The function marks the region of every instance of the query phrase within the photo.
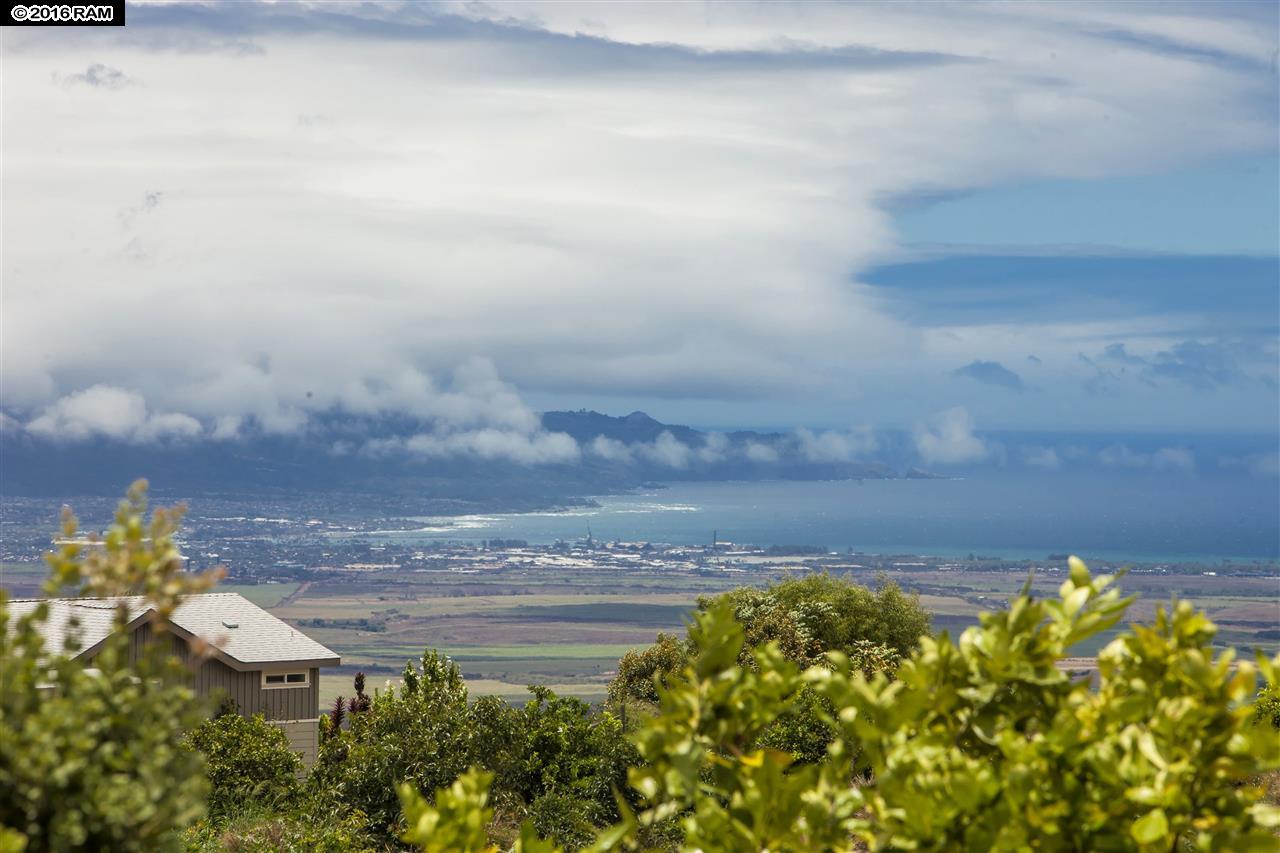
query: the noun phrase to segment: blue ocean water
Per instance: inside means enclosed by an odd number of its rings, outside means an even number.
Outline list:
[[[785,481],[674,483],[665,488],[596,498],[600,506],[555,512],[424,518],[420,530],[379,533],[401,541],[481,540],[491,538],[521,538],[536,543],[584,539],[589,529],[596,540],[655,541],[679,544],[710,543],[713,533],[721,540],[762,545],[816,545],[874,553],[952,555],[974,554],[1035,559],[1064,551],[1105,560],[1165,561],[1280,560],[1280,486],[1275,478],[1124,471],[1043,471],[986,469],[946,480]]]

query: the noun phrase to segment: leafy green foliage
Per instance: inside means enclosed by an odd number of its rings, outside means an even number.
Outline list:
[[[748,651],[730,601],[717,602],[700,612],[690,634],[699,654],[657,689],[659,712],[642,726],[635,740],[645,763],[629,774],[644,803],[636,812],[622,804],[623,820],[597,835],[593,850],[636,846],[645,830],[679,822],[682,849],[784,851],[878,849],[955,850],[1274,850],[1280,810],[1261,802],[1262,791],[1249,780],[1280,765],[1280,743],[1270,730],[1250,724],[1256,670],[1251,664],[1212,654],[1213,625],[1184,602],[1159,612],[1153,625],[1124,632],[1098,655],[1099,684],[1071,678],[1057,665],[1072,646],[1117,624],[1130,602],[1074,559],[1057,601],[1015,598],[1008,610],[986,615],[958,640],[924,638],[891,680],[883,671],[869,677],[838,651],[802,673],[775,642]],[[835,733],[823,762],[799,765],[791,754],[759,745],[807,688],[830,704],[824,717]],[[855,786],[853,756],[863,750],[873,779]],[[1277,662],[1259,658],[1258,667],[1274,690]],[[484,795],[484,777],[475,777],[470,802]],[[421,821],[432,809],[420,802],[415,813]]]
[[[568,850],[579,850],[593,843],[598,829],[591,817],[595,804],[566,793],[551,791],[540,796],[529,807],[529,824],[538,837],[547,839]]]
[[[420,795],[415,787],[406,783],[398,788],[407,827],[401,839],[428,853],[478,853],[482,851],[497,851],[488,842],[486,828],[493,817],[493,810],[488,807],[489,789],[492,779],[492,775],[473,769],[458,777],[451,785],[436,792],[433,805],[429,805]]]
[[[578,801],[581,815],[588,821],[608,822],[618,818],[612,790],[625,786],[627,768],[637,760],[635,751],[623,736],[619,721],[607,712],[593,715],[588,705],[578,699],[558,697],[546,687],[530,687],[533,697],[520,711],[512,710],[505,725],[495,727],[490,721],[494,713],[506,717],[496,703],[476,703],[471,714],[478,730],[506,729],[508,739],[506,749],[484,750],[485,743],[476,741],[475,761],[498,775],[498,789],[516,793],[525,803],[532,804],[550,794]]]
[[[372,853],[383,848],[376,844],[364,829],[365,819],[360,812],[349,812],[341,815],[310,808],[282,810],[275,806],[246,805],[242,810],[221,820],[202,820],[185,832],[183,839],[188,853]]]
[[[659,694],[659,713],[637,735],[637,745],[647,765],[631,770],[631,782],[649,804],[631,823],[636,830],[679,815],[685,849],[802,850],[837,849],[849,840],[844,823],[858,806],[853,793],[834,763],[794,766],[791,754],[757,746],[762,735],[782,716],[804,688],[799,668],[772,643],[750,651],[752,667],[738,664],[745,645],[745,630],[733,619],[730,601],[722,601],[701,612],[690,632],[700,655]]]
[[[471,758],[471,729],[466,723],[468,714],[467,693],[456,664],[430,650],[417,664],[407,664],[401,687],[389,686],[370,699],[367,710],[349,714],[347,730],[328,732],[308,782],[319,801],[341,811],[359,811],[366,815],[368,831],[388,840],[394,837],[401,810],[396,788],[405,781],[420,789],[430,790],[451,784],[467,767]]]
[[[848,674],[847,667],[809,672],[808,679],[841,710],[838,717],[844,741],[859,741],[870,758],[875,782],[861,790],[870,817],[851,826],[877,849],[1015,849],[1019,848],[1172,850],[1179,843],[1206,850],[1274,849],[1279,812],[1258,802],[1260,791],[1244,783],[1259,770],[1278,766],[1280,743],[1247,724],[1256,671],[1245,661],[1233,669],[1231,652],[1212,658],[1213,625],[1186,602],[1159,611],[1153,626],[1134,626],[1099,653],[1099,686],[1069,678],[1056,664],[1073,645],[1118,623],[1130,601],[1109,588],[1112,577],[1094,577],[1074,558],[1057,602],[1018,597],[1007,610],[986,615],[955,644],[947,638],[924,641],[920,651],[900,667],[896,681]],[[1269,682],[1274,678],[1273,664],[1263,661]]]
[[[930,619],[914,595],[907,595],[892,583],[881,583],[876,591],[824,573],[777,583],[765,589],[744,587],[698,602],[701,613],[720,607],[728,608],[745,631],[737,662],[748,669],[758,666],[753,650],[767,643],[773,643],[783,658],[799,666],[827,665],[826,652],[839,651],[864,673],[892,672],[902,654],[915,648],[922,633],[929,631]],[[611,706],[622,710],[636,703],[651,707],[658,704],[660,690],[701,651],[697,631],[686,641],[664,634],[649,649],[629,652],[619,663],[618,673],[608,686]],[[824,719],[832,710],[826,700],[807,688],[798,693],[785,712],[761,732],[757,746],[787,752],[796,760],[813,764],[825,759],[833,734]]]
[[[163,618],[154,622],[158,639],[132,661],[128,639],[120,629],[101,646],[88,670],[84,662],[70,660],[63,649],[46,649],[39,630],[50,614],[46,603],[15,619],[0,592],[0,809],[0,837],[6,849],[47,850],[152,850],[176,844],[175,831],[199,817],[204,809],[205,786],[200,755],[182,747],[183,731],[199,722],[203,710],[184,680],[184,669],[171,655],[172,643],[166,643]],[[76,540],[77,522],[65,513],[62,534],[67,543],[47,558],[52,572],[45,590],[51,595],[70,590],[84,596],[142,595],[160,618],[172,613],[183,595],[209,588],[217,576],[185,574],[173,538],[182,510],[157,510],[146,523],[145,482],[131,488],[110,529],[90,548]],[[117,628],[122,628],[129,616],[122,610],[115,615]]]
[[[657,686],[667,675],[680,671],[686,664],[692,652],[689,643],[673,635],[660,633],[655,643],[644,650],[629,650],[619,662],[615,676],[608,685],[608,695],[611,706],[620,707],[628,700],[632,699],[656,704],[658,699]]]
[[[746,631],[742,663],[750,664],[750,650],[766,642],[775,642],[786,658],[802,666],[819,663],[825,653],[833,651],[866,658],[869,664],[880,655],[891,665],[895,658],[917,649],[921,637],[930,634],[931,619],[916,595],[904,593],[896,584],[882,579],[875,590],[825,573],[783,580],[764,589],[744,587],[699,602],[699,608],[705,611],[724,600]]]
[[[1257,725],[1269,726],[1280,730],[1280,687],[1274,684],[1265,684],[1259,692],[1255,701],[1253,721]]]
[[[209,782],[208,811],[211,818],[217,819],[244,809],[249,804],[270,806],[277,809],[289,809],[298,794],[298,776],[302,768],[300,758],[291,750],[287,737],[280,728],[265,721],[261,715],[248,718],[235,714],[226,714],[204,722],[187,735],[186,744],[204,755],[206,776]]]
[[[930,631],[930,618],[915,595],[908,595],[893,583],[883,582],[874,590],[824,573],[781,581],[764,589],[744,587],[698,601],[701,613],[722,605],[729,608],[746,633],[738,663],[754,667],[753,648],[772,642],[786,659],[803,667],[825,663],[826,652],[841,652],[867,673],[892,670],[901,656],[917,648],[920,637]],[[629,700],[657,704],[660,686],[700,652],[693,634],[688,641],[661,633],[653,646],[628,652],[619,663],[617,675],[608,686],[610,704],[620,708]]]

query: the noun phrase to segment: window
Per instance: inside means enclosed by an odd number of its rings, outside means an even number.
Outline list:
[[[304,671],[296,672],[263,672],[262,677],[262,688],[267,689],[299,687],[309,686],[309,673]]]

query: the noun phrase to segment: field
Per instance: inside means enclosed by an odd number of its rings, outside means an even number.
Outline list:
[[[293,591],[271,610],[343,655],[343,666],[322,676],[322,703],[351,693],[351,676],[364,670],[373,689],[395,682],[406,661],[417,658],[425,648],[436,648],[458,662],[474,695],[493,694],[515,701],[526,694],[526,685],[538,684],[592,701],[601,699],[620,656],[628,649],[650,644],[659,632],[681,633],[698,597],[745,583],[762,584],[782,576],[778,571],[762,567],[747,574],[728,577],[657,570],[620,576],[618,572],[586,569],[486,570],[478,574],[439,572],[377,572],[311,582]],[[1123,591],[1139,595],[1130,612],[1135,621],[1150,621],[1157,605],[1175,596],[1192,600],[1220,624],[1219,644],[1237,646],[1244,654],[1259,646],[1273,655],[1280,646],[1280,583],[1274,578],[1225,578],[1190,575],[1131,574],[1122,580]],[[1001,607],[1028,579],[1021,573],[904,571],[891,573],[891,580],[920,592],[922,602],[934,616],[934,629],[957,635],[983,611]],[[1035,595],[1052,596],[1063,579],[1061,573],[1043,572],[1032,581]],[[1080,657],[1091,656],[1116,633],[1112,631],[1074,650]],[[859,583],[875,583],[873,572],[848,572]]]
[[[766,584],[787,572],[763,561],[743,561],[748,571],[736,573],[682,569],[674,564],[621,568],[580,559],[573,565],[511,566],[493,565],[461,571],[426,569],[318,573],[302,581],[221,585],[220,590],[240,593],[341,654],[344,664],[321,675],[322,702],[351,693],[351,676],[363,670],[373,690],[395,681],[408,660],[419,658],[425,648],[435,648],[457,661],[474,695],[493,694],[518,702],[532,683],[592,701],[600,700],[622,654],[652,642],[659,632],[681,633],[699,597],[744,584]],[[1138,596],[1129,616],[1140,623],[1152,620],[1156,606],[1176,597],[1190,599],[1219,625],[1218,643],[1249,655],[1258,647],[1273,655],[1280,647],[1280,579],[1134,571],[1120,582],[1124,592]],[[890,569],[887,577],[920,595],[936,630],[957,635],[983,612],[1000,607],[1028,581],[1025,572],[976,569]],[[47,572],[43,562],[0,563],[0,583],[12,597],[37,595]],[[1064,574],[1052,568],[1037,571],[1031,586],[1037,596],[1054,596]],[[878,581],[875,569],[841,567],[839,558],[830,557],[827,569],[870,586]],[[1115,634],[1114,630],[1073,650],[1080,657],[1091,657]],[[792,559],[792,571],[805,571]]]

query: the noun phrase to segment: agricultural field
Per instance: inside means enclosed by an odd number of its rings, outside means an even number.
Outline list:
[[[699,598],[744,584],[761,585],[788,575],[823,569],[870,586],[885,577],[920,595],[936,630],[958,635],[983,612],[1000,608],[1028,582],[1028,569],[980,563],[903,563],[900,558],[747,556],[728,563],[719,555],[691,560],[687,550],[633,564],[605,551],[524,549],[511,555],[492,550],[458,548],[430,551],[398,568],[351,571],[299,569],[290,577],[241,575],[218,589],[240,593],[341,654],[344,665],[322,675],[322,700],[350,694],[353,674],[364,670],[373,689],[397,679],[407,660],[418,658],[427,647],[437,649],[457,661],[475,695],[496,695],[518,702],[532,683],[591,701],[600,700],[621,656],[629,649],[649,645],[660,632],[681,633]],[[1140,623],[1153,620],[1156,607],[1175,598],[1189,598],[1219,625],[1218,644],[1250,655],[1255,647],[1273,654],[1280,649],[1280,577],[1263,573],[1232,575],[1138,567],[1120,581],[1124,592],[1138,596],[1129,616]],[[38,595],[47,572],[44,562],[34,558],[0,563],[0,587],[14,597]],[[1061,565],[1037,568],[1029,580],[1035,595],[1054,596],[1066,573]],[[1116,633],[1112,631],[1073,650],[1083,659],[1093,655]],[[371,552],[371,560],[386,560],[385,552]]]
[[[49,568],[43,560],[34,560],[30,561],[8,561],[0,562],[0,585],[11,598],[35,597],[41,594],[42,587],[48,576]]]
[[[784,576],[782,571],[764,566],[746,573],[723,577],[672,571],[620,576],[617,571],[494,569],[475,574],[442,572],[378,572],[317,580],[294,591],[271,610],[343,655],[343,667],[322,675],[322,702],[351,692],[351,676],[365,670],[372,688],[395,682],[406,661],[418,657],[425,648],[436,648],[458,662],[474,695],[496,695],[519,702],[533,683],[592,701],[600,701],[618,660],[628,649],[650,644],[659,632],[681,633],[699,597],[743,584],[763,584]],[[1176,597],[1190,599],[1219,624],[1221,646],[1233,645],[1248,655],[1257,646],[1273,654],[1280,648],[1280,582],[1273,578],[1231,578],[1130,574],[1121,581],[1123,591],[1139,595],[1130,612],[1137,621],[1152,620],[1156,606]],[[955,635],[976,621],[979,613],[1001,607],[1028,581],[1025,572],[889,572],[889,579],[920,593],[922,602],[934,616],[934,629]],[[1064,575],[1049,571],[1034,576],[1031,587],[1037,595],[1053,596]],[[1082,657],[1092,656],[1115,634],[1114,630],[1074,650]],[[860,583],[875,584],[876,572],[842,572]]]

